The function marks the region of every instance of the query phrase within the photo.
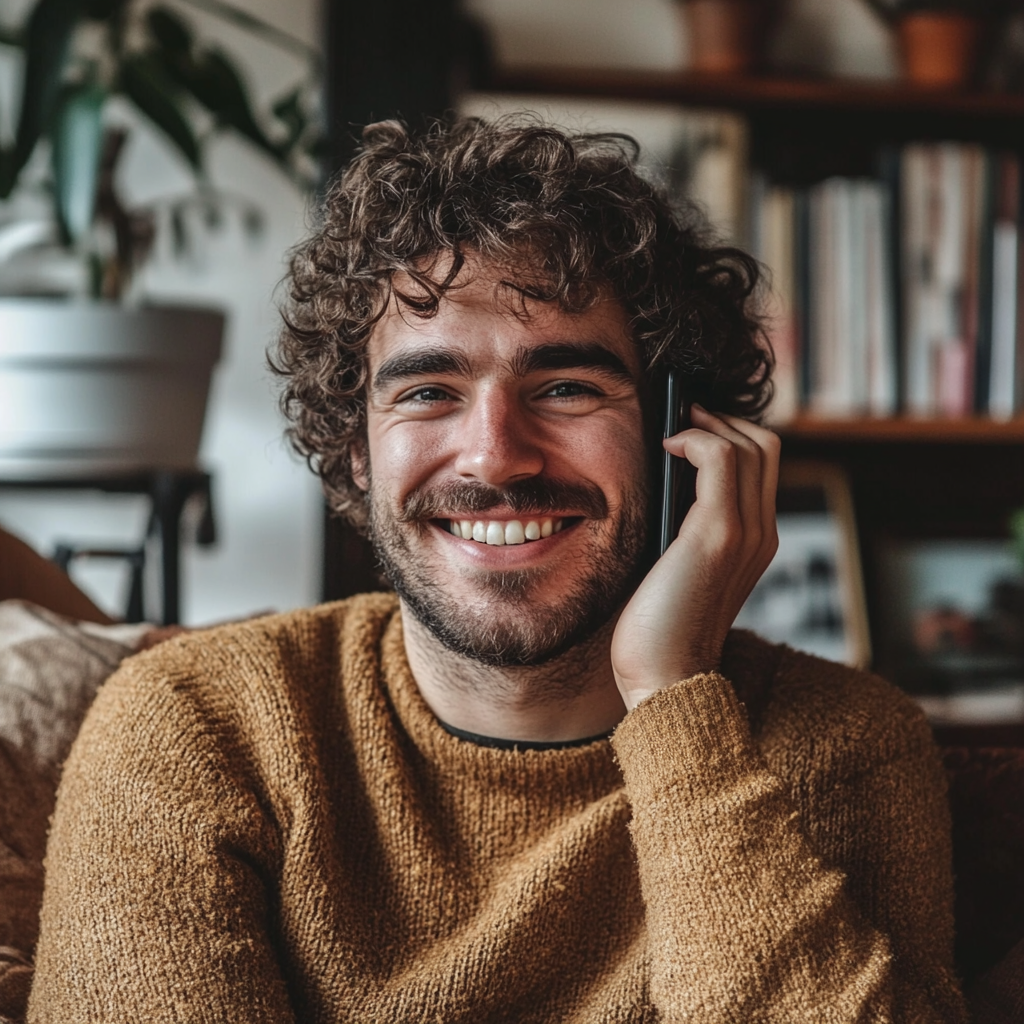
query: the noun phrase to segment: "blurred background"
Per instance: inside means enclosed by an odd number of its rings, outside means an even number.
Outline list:
[[[136,560],[88,553],[144,550],[143,603],[147,616],[169,618],[160,555],[181,561],[176,618],[197,625],[344,595],[376,585],[372,561],[361,541],[326,517],[313,475],[287,451],[264,352],[275,334],[288,250],[306,234],[321,184],[348,159],[360,124],[398,114],[415,124],[453,109],[486,115],[525,109],[572,128],[626,131],[642,142],[645,166],[682,201],[696,201],[721,237],[752,249],[771,269],[767,326],[778,360],[777,400],[770,419],[783,435],[789,477],[781,498],[783,549],[741,621],[777,639],[885,672],[921,698],[936,721],[1024,722],[1024,438],[1018,247],[1024,111],[1024,15],[1016,3],[939,0],[400,0],[230,0],[0,0],[0,521],[49,555],[60,550],[74,577],[112,614],[125,614]],[[188,400],[159,388],[209,370],[181,369],[175,336],[202,331],[164,326],[151,345],[152,376],[135,376],[141,357],[104,353],[104,365],[131,364],[128,399],[97,386],[98,403],[121,416],[77,452],[74,401],[40,384],[42,350],[71,366],[74,328],[26,328],[25,301],[69,307],[82,325],[97,302],[137,313],[161,303],[223,312],[223,332],[197,451],[181,425]],[[120,452],[118,434],[144,435],[122,412],[154,410],[175,436],[132,454]],[[155,524],[152,511],[170,487],[176,496]],[[181,532],[180,558],[165,543]]]

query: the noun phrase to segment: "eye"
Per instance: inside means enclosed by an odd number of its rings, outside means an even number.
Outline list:
[[[405,393],[399,401],[406,402],[415,402],[427,404],[452,400],[452,396],[447,390],[435,385],[429,385],[420,387]]]
[[[548,387],[543,393],[542,397],[546,397],[558,399],[568,399],[597,396],[602,393],[598,388],[591,384],[579,381],[560,381]]]

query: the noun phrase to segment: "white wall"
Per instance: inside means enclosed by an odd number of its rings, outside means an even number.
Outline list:
[[[215,505],[221,541],[211,550],[187,549],[184,561],[183,617],[187,623],[204,623],[270,608],[283,609],[313,602],[318,598],[321,542],[319,488],[309,471],[286,451],[271,376],[265,368],[264,350],[279,326],[273,293],[284,272],[286,251],[307,232],[306,200],[275,168],[243,143],[226,139],[212,146],[210,168],[214,182],[258,204],[266,219],[266,231],[257,243],[250,242],[230,215],[224,231],[205,235],[190,259],[175,260],[166,244],[160,248],[141,281],[147,297],[212,303],[228,311],[229,322],[224,359],[216,373],[200,459],[215,474]],[[138,539],[145,524],[145,502],[134,499],[62,493],[42,496],[0,490],[0,521],[48,552],[57,538],[101,544],[126,544]],[[134,121],[125,109],[114,109],[112,117],[134,122],[132,138],[124,159],[124,192],[133,202],[143,203],[189,189],[189,173],[156,132]],[[239,5],[312,43],[319,38],[316,0],[234,0]],[[276,94],[298,75],[297,62],[257,42],[245,67],[260,95]],[[123,574],[95,564],[80,571],[79,578],[106,607],[119,612],[124,598]],[[0,19],[25,8],[25,0],[0,0]],[[236,51],[244,37],[234,30],[218,30],[225,43]],[[213,31],[214,22],[182,8],[196,23]]]

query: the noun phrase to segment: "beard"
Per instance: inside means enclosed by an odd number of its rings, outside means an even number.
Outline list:
[[[491,667],[536,666],[545,664],[592,637],[609,621],[636,586],[642,574],[646,537],[647,492],[641,485],[625,494],[611,533],[606,527],[613,518],[602,492],[595,485],[534,478],[499,489],[477,483],[462,482],[411,493],[397,514],[389,507],[384,496],[369,492],[369,533],[381,569],[412,614],[446,649]],[[519,517],[539,517],[568,509],[583,513],[583,521],[574,528],[589,533],[593,558],[578,560],[566,580],[564,565],[502,571],[456,569],[449,565],[434,566],[413,551],[412,538],[424,536],[434,518],[464,519],[496,508],[509,509]],[[452,572],[460,572],[480,597],[471,603],[454,595],[445,585]],[[557,573],[563,582],[557,597],[543,602],[534,596],[541,583]]]

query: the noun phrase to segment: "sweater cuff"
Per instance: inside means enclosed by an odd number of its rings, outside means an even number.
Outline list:
[[[740,775],[751,769],[751,759],[761,760],[752,740],[747,714],[728,680],[716,672],[691,677],[646,698],[623,719],[611,738],[632,801],[655,799],[667,787],[681,785],[695,795],[720,787],[726,778]]]

